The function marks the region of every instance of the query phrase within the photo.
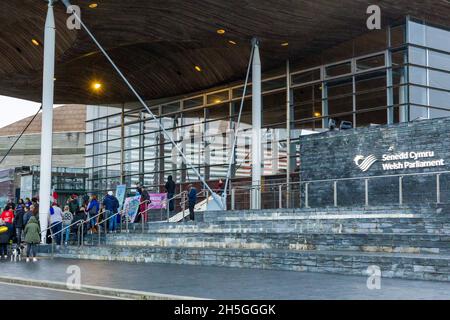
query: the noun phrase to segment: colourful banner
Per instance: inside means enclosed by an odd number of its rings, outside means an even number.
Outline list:
[[[118,185],[116,188],[116,198],[118,199],[119,203],[119,209],[120,211],[123,207],[126,195],[126,191],[127,187],[126,185]]]
[[[126,217],[128,217],[131,223],[134,223],[136,217],[138,212],[140,201],[140,196],[136,196],[134,197],[130,197],[125,199],[124,206],[124,213]]]
[[[150,207],[151,210],[156,210],[165,209],[167,208],[166,204],[167,200],[167,194],[165,193],[151,193],[149,194],[151,202]]]

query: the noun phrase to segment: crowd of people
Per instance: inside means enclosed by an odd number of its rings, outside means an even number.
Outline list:
[[[26,248],[26,261],[37,262],[36,253],[36,246],[41,243],[41,234],[45,233],[47,243],[54,241],[57,246],[63,243],[66,245],[72,240],[77,240],[81,232],[88,233],[96,233],[103,224],[104,231],[114,233],[117,229],[117,224],[120,218],[118,214],[120,205],[118,200],[114,195],[111,190],[100,203],[96,195],[79,197],[75,194],[71,195],[62,209],[57,201],[52,202],[48,215],[48,228],[45,230],[41,230],[39,219],[39,200],[36,198],[31,199],[27,198],[25,200],[21,199],[16,203],[8,202],[0,216],[0,258],[7,259],[15,249],[19,252]],[[86,228],[79,229],[82,223]]]
[[[36,246],[41,243],[41,235],[45,233],[47,243],[54,241],[55,245],[68,244],[72,241],[78,241],[81,232],[88,234],[98,233],[101,227],[103,232],[116,233],[121,217],[119,213],[120,204],[113,192],[109,191],[100,201],[96,195],[87,196],[71,195],[62,208],[56,200],[51,204],[48,216],[48,226],[46,230],[41,230],[39,219],[39,198],[20,199],[15,203],[11,201],[7,203],[0,217],[0,258],[8,259],[14,248],[20,252],[26,248],[26,261],[37,261],[36,254]],[[145,187],[138,185],[136,195],[140,196],[140,206],[134,222],[146,221],[151,202],[150,195]],[[175,210],[175,202],[176,184],[170,175],[165,185],[170,213]],[[197,199],[197,190],[193,185],[189,185],[187,195],[190,215],[188,219],[194,221],[194,210]],[[223,186],[223,182],[219,181],[219,191]],[[85,228],[80,228],[81,224]]]

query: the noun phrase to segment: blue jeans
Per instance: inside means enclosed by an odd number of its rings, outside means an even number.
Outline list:
[[[60,222],[56,222],[52,224],[51,225],[51,230],[54,235],[54,240],[57,245],[60,245],[61,243],[61,239],[62,235],[60,232],[62,229],[62,223]]]
[[[97,224],[96,223],[97,218],[90,218],[88,225],[88,229],[94,228],[93,227]],[[97,216],[97,213],[91,216],[95,217],[96,214]]]
[[[70,228],[68,228],[67,229],[68,225],[63,226],[66,228],[67,228],[65,231],[65,242],[69,242],[70,238]]]
[[[110,219],[109,219],[108,223],[109,225],[108,229],[110,230],[108,231],[116,231],[117,225],[117,218],[115,217]],[[114,215],[114,213],[109,210],[107,210],[105,211],[106,219],[107,219]]]

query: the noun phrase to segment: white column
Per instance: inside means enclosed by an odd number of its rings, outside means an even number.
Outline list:
[[[45,230],[48,225],[48,216],[50,207],[51,193],[52,157],[52,144],[53,122],[54,80],[55,48],[55,25],[53,9],[53,0],[50,0],[49,3],[45,27],[44,46],[43,84],[42,109],[41,155],[40,170],[39,214],[41,230]],[[45,236],[44,232],[41,236],[43,242],[45,242]]]
[[[261,143],[261,117],[262,111],[261,106],[262,102],[261,87],[261,63],[259,49],[259,41],[256,39],[252,39],[255,48],[252,66],[252,184],[255,189],[253,189],[251,208],[254,209],[261,209],[261,194],[260,190],[261,182],[261,160],[262,156]]]

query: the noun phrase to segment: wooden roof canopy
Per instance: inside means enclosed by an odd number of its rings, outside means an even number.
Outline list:
[[[110,54],[144,99],[153,99],[189,93],[228,83],[244,77],[249,56],[251,38],[256,35],[261,41],[262,69],[267,70],[284,65],[286,59],[299,60],[366,32],[367,6],[374,3],[381,6],[384,24],[399,19],[407,15],[444,24],[450,13],[450,4],[443,0],[427,1],[409,0],[362,1],[344,0],[153,0],[71,0],[72,4],[80,6],[83,20]],[[67,13],[60,0],[55,6],[55,12],[57,29],[55,103],[75,103],[92,104],[119,103],[136,100],[92,42],[84,30],[72,31],[66,27]],[[0,94],[36,101],[41,101],[43,47],[43,37],[47,3],[42,0],[0,1]],[[90,87],[94,80],[100,81],[104,87],[101,93],[93,93]],[[226,30],[224,35],[217,34],[218,29]],[[196,64],[202,68],[201,72],[195,71]],[[88,6],[97,2],[97,7],[93,9]],[[38,40],[39,45],[32,44],[32,39]],[[287,41],[290,46],[282,46]]]

